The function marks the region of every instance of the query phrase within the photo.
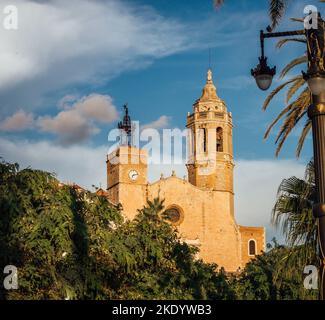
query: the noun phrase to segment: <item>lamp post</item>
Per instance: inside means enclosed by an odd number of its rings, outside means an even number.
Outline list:
[[[311,92],[311,104],[308,109],[308,116],[311,120],[312,124],[313,146],[315,174],[316,194],[316,202],[313,207],[313,214],[317,220],[320,266],[320,299],[325,300],[325,70],[324,66],[325,50],[324,46],[325,36],[325,24],[319,13],[318,20],[317,29],[312,28],[303,30],[284,32],[267,32],[269,33],[260,32],[261,50],[262,53],[259,59],[260,63],[256,68],[251,70],[251,73],[254,77],[259,88],[266,90],[271,86],[272,80],[276,70],[267,66],[267,59],[264,55],[264,39],[271,38],[288,36],[305,35],[307,46],[307,55],[308,59],[307,72],[302,72],[304,78]]]

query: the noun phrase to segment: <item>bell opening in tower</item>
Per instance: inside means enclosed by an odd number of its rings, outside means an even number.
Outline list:
[[[216,151],[219,152],[223,152],[223,129],[220,127],[219,126],[216,130]]]

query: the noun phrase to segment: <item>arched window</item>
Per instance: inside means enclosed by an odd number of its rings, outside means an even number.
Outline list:
[[[203,128],[203,151],[206,152],[207,152],[207,129],[205,128]]]
[[[223,129],[220,127],[219,126],[216,130],[216,151],[219,152],[223,152]]]
[[[249,255],[251,256],[255,256],[256,254],[256,241],[252,239],[251,240],[250,239],[248,243],[248,247]]]
[[[206,134],[206,129],[204,128],[198,128],[198,129],[195,133],[195,154],[197,153],[206,152],[206,141],[207,143]]]

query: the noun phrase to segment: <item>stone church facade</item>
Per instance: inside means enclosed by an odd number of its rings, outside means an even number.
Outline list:
[[[162,177],[154,183],[149,183],[147,177],[147,151],[128,145],[122,145],[113,152],[107,156],[107,197],[113,203],[122,205],[124,214],[128,219],[133,219],[139,209],[146,205],[147,201],[159,197],[165,200],[164,204],[169,221],[174,225],[183,240],[192,245],[199,247],[199,257],[205,261],[215,263],[220,267],[224,267],[227,272],[236,272],[244,267],[246,263],[265,249],[265,229],[261,227],[255,227],[241,226],[236,223],[234,211],[233,173],[234,167],[232,137],[232,115],[227,110],[225,102],[219,98],[213,82],[211,69],[207,75],[207,80],[201,96],[193,105],[193,112],[187,115],[188,141],[188,160],[186,165],[188,173],[188,179],[178,178],[174,173],[169,177]]]

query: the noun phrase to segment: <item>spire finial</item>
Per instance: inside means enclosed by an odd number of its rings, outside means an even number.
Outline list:
[[[212,71],[210,67],[207,72],[207,78],[205,86],[204,86],[201,98],[199,99],[200,101],[219,100],[218,96],[217,95],[216,88],[213,82],[212,73]]]
[[[207,83],[213,83],[212,75],[212,71],[210,67],[207,72]]]

